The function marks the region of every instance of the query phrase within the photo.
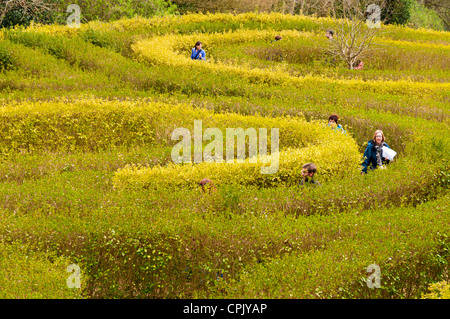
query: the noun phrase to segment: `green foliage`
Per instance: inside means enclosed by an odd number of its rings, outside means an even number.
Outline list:
[[[95,2],[83,0],[64,0],[59,3],[58,6],[60,12],[65,12],[68,5],[72,4],[76,4],[80,6],[81,14],[81,22],[83,23],[91,21],[111,21],[126,18],[131,18],[136,16],[147,17],[172,15],[177,14],[177,6],[170,1],[162,0],[138,0],[134,1],[126,0],[100,0]],[[55,18],[57,22],[65,24],[66,22],[67,15],[60,15]]]
[[[381,19],[384,23],[391,24],[401,24],[399,25],[406,24],[409,20],[411,15],[411,11],[412,3],[416,0],[386,0],[386,4],[381,13]]]
[[[54,252],[36,250],[25,243],[18,241],[11,243],[0,243],[0,297],[3,299],[65,299],[82,298],[81,293],[85,282],[88,279],[81,274],[82,281],[80,279],[81,288],[69,288],[67,285],[67,278],[71,275],[66,270],[71,263],[70,259],[56,256]]]
[[[92,21],[110,21],[138,16],[144,17],[165,16],[178,14],[177,6],[170,1],[162,0],[139,0],[135,1],[125,0],[101,0],[94,2],[83,0],[66,0],[62,1],[52,0],[45,0],[46,8],[42,8],[35,5],[32,1],[28,1],[28,6],[24,7],[18,4],[9,9],[1,22],[0,27],[8,28],[16,26],[29,26],[32,22],[36,23],[51,24],[55,23],[65,25],[69,16],[73,12],[66,12],[69,5],[76,4],[80,6],[81,16],[81,23]],[[3,2],[0,6],[0,13],[4,8]]]
[[[53,22],[54,14],[54,5],[58,0],[33,1],[27,0],[25,1],[3,1],[0,5],[0,13],[4,13],[3,19],[0,22],[0,28],[10,28],[18,25],[23,26],[29,26],[31,22],[48,24]]]
[[[442,282],[437,282],[430,285],[429,288],[429,292],[425,294],[422,295],[422,299],[450,299],[450,286],[448,282],[446,281],[440,281]]]
[[[26,26],[30,24],[31,21],[33,21],[33,15],[31,15],[26,12],[24,12],[24,10],[20,8],[14,8],[6,13],[1,24],[0,23],[0,27],[6,28],[11,27],[18,25],[22,25]],[[0,9],[4,9],[1,6]]]
[[[431,9],[426,8],[424,5],[416,1],[411,1],[410,16],[408,21],[408,25],[414,28],[427,28],[436,30],[440,30],[445,31],[445,26],[443,22],[440,18],[436,13],[436,12]]]
[[[12,51],[9,51],[2,41],[1,43],[0,41],[0,71],[2,71],[10,69],[13,65],[14,64],[13,59],[11,52]]]
[[[428,218],[437,215],[441,217],[445,216],[446,202],[449,196],[444,196],[435,203],[417,207],[416,214],[412,215],[403,209],[395,209],[381,214],[368,211],[363,213],[359,212],[337,218],[335,226],[341,236],[325,242],[321,247],[304,252],[297,252],[272,259],[268,262],[246,267],[236,281],[219,282],[215,285],[213,297],[218,298],[300,298],[416,298],[433,277],[445,278],[450,258],[448,247],[448,238],[442,235],[440,226],[424,225],[417,226],[415,218]],[[365,270],[370,265],[375,263],[381,268],[381,287],[370,289],[366,283],[368,276]],[[446,245],[437,250],[425,248],[441,244],[442,241]],[[405,238],[413,233],[418,239],[411,241]],[[341,222],[354,230],[341,229]],[[353,232],[354,236],[342,235],[348,231]]]

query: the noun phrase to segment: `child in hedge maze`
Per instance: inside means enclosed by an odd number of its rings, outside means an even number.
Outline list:
[[[278,41],[282,40],[282,37],[280,35],[276,35],[278,36],[275,36],[274,40],[275,38],[275,42]],[[272,40],[271,43],[273,42]]]
[[[302,179],[299,184],[301,186],[306,185],[321,186],[319,182],[314,179],[314,175],[317,171],[315,164],[311,163],[307,163],[302,166]]]
[[[362,70],[364,66],[363,62],[358,58],[358,60],[357,58],[353,65],[353,69],[358,70]]]
[[[374,134],[373,139],[368,141],[368,144],[364,153],[364,160],[362,164],[362,170],[361,174],[366,174],[368,166],[372,170],[378,168],[376,167],[384,168],[384,164],[389,164],[390,161],[383,155],[383,147],[389,148],[388,144],[385,142],[385,138],[384,133],[380,130],[376,130]]]
[[[278,36],[275,36],[274,40],[273,40],[269,43],[277,42],[282,40],[282,37],[280,35],[276,35]],[[277,59],[282,60],[282,55],[281,53],[277,55]],[[269,61],[273,60],[272,59],[272,54],[270,54],[268,58]]]
[[[202,43],[199,41],[198,40],[195,44],[194,48],[192,48],[191,57],[192,60],[205,60],[206,58],[206,54],[204,50],[202,48]]]
[[[328,126],[332,128],[333,130],[340,131],[340,132],[345,134],[346,133],[341,124],[338,124],[339,116],[335,114],[333,114],[329,116],[328,121]]]
[[[329,29],[327,30],[326,31],[325,35],[329,40],[330,42],[334,40],[333,39],[334,31],[330,29]],[[336,63],[336,58],[333,54],[331,57],[331,61],[328,57],[327,59],[329,62],[327,63],[332,63],[330,64],[335,65]]]

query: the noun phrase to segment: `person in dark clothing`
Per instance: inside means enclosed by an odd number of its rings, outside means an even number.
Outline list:
[[[282,60],[282,54],[278,52],[281,50],[276,50],[275,48],[275,52],[269,55],[269,57],[267,58],[270,62],[272,59],[277,60]],[[279,35],[278,35],[269,43],[275,43],[282,40],[282,37]],[[274,59],[273,55],[277,56]]]
[[[320,186],[321,184],[317,181],[314,179],[314,175],[317,171],[317,170],[316,166],[312,163],[307,163],[302,166],[302,179],[299,184],[301,186],[305,185],[309,185]]]
[[[384,146],[389,148],[388,144],[385,141],[385,136],[381,130],[376,130],[372,140],[368,141],[368,144],[364,153],[364,159],[362,165],[362,170],[361,174],[366,174],[369,167],[372,170],[377,168],[384,168],[384,164],[389,164],[389,160],[383,156],[383,152],[382,148]]]

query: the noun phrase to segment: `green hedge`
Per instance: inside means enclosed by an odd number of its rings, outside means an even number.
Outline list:
[[[211,296],[218,298],[388,298],[419,298],[429,284],[437,278],[444,279],[448,271],[450,241],[448,235],[448,193],[435,202],[423,205],[413,210],[405,208],[359,212],[351,221],[342,216],[336,220],[336,228],[339,224],[351,222],[354,229],[352,236],[341,235],[346,238],[331,241],[321,250],[289,254],[279,259],[245,268],[236,280],[219,282]],[[369,288],[366,282],[369,275],[366,271],[367,267],[373,264],[380,266],[381,288]]]
[[[54,251],[42,251],[36,250],[26,243],[18,241],[17,242],[9,243],[0,242],[0,298],[5,299],[75,299],[83,298],[81,293],[84,285],[88,280],[82,272],[80,275],[81,288],[73,287],[69,287],[67,283],[68,279],[73,273],[67,271],[67,267],[71,264],[70,259],[57,256]]]

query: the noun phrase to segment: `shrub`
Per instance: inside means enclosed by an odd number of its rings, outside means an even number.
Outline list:
[[[434,283],[429,286],[429,292],[425,294],[422,294],[422,299],[450,299],[450,286],[448,282],[446,281],[442,281],[440,282]]]
[[[414,0],[401,0],[397,1],[387,1],[386,5],[383,9],[381,13],[381,20],[388,24],[406,24],[410,18],[411,12],[411,7]]]
[[[294,185],[301,180],[301,165],[313,161],[319,169],[322,183],[328,181],[332,178],[339,178],[357,170],[360,156],[357,152],[356,145],[349,142],[336,143],[336,140],[329,143],[324,143],[319,146],[313,146],[302,149],[287,150],[280,153],[279,167],[274,174],[263,175],[259,169],[263,166],[259,158],[256,164],[249,163],[249,159],[244,163],[210,163],[206,162],[192,165],[174,165],[170,164],[164,167],[140,168],[142,167],[129,166],[119,170],[113,178],[114,186],[120,188],[127,187],[143,187],[149,189],[161,188],[172,189],[182,187],[198,187],[196,183],[206,177],[212,179],[216,185],[230,184],[253,185],[260,187],[280,185]],[[274,163],[269,161],[270,165]]]
[[[65,299],[82,298],[81,292],[85,284],[88,280],[84,273],[81,274],[81,279],[82,288],[74,288],[70,289],[67,285],[67,279],[71,274],[66,271],[68,266],[71,264],[70,259],[56,256],[54,252],[50,252],[35,250],[25,243],[17,242],[7,244],[2,242],[0,245],[0,298],[5,299]]]
[[[419,28],[439,30],[443,31],[445,30],[445,26],[443,22],[436,13],[436,12],[431,9],[426,8],[425,6],[417,1],[411,1],[410,16],[408,22],[408,26],[415,28]]]
[[[41,0],[36,0],[32,1],[26,0],[28,1],[4,1],[0,5],[0,28],[4,27],[6,28],[18,25],[27,26],[33,21],[35,22],[46,23],[51,22],[55,8],[54,0],[47,1]]]
[[[375,213],[372,218],[372,213],[367,211],[361,215],[360,221],[353,220],[352,224],[357,231],[354,237],[347,237],[342,240],[334,240],[319,250],[289,254],[266,263],[262,263],[245,268],[236,280],[216,282],[210,296],[214,298],[283,298],[401,298],[417,298],[425,289],[427,283],[435,276],[442,278],[448,270],[448,263],[450,256],[448,252],[448,239],[442,235],[439,222],[432,227],[431,223],[426,226],[427,230],[417,226],[413,219],[437,214],[443,218],[445,209],[433,203],[424,205],[416,210],[417,215],[408,214],[405,209],[396,209],[386,214]],[[381,288],[369,289],[366,283],[368,276],[365,268],[374,263],[381,268]],[[407,240],[405,232],[414,233],[417,240]],[[444,196],[438,202],[443,204]]]
[[[94,3],[84,0],[65,0],[59,2],[58,7],[60,12],[65,12],[68,5],[73,4],[79,5],[81,10],[81,19],[83,23],[93,21],[112,21],[127,18],[132,18],[136,16],[147,17],[174,15],[178,13],[177,6],[170,1],[162,0],[137,0],[133,1],[125,0],[100,0]],[[66,22],[65,16],[60,16],[55,19],[62,24]]]
[[[0,71],[11,69],[13,65],[14,64],[12,55],[10,51],[4,46],[4,41],[0,42]]]

